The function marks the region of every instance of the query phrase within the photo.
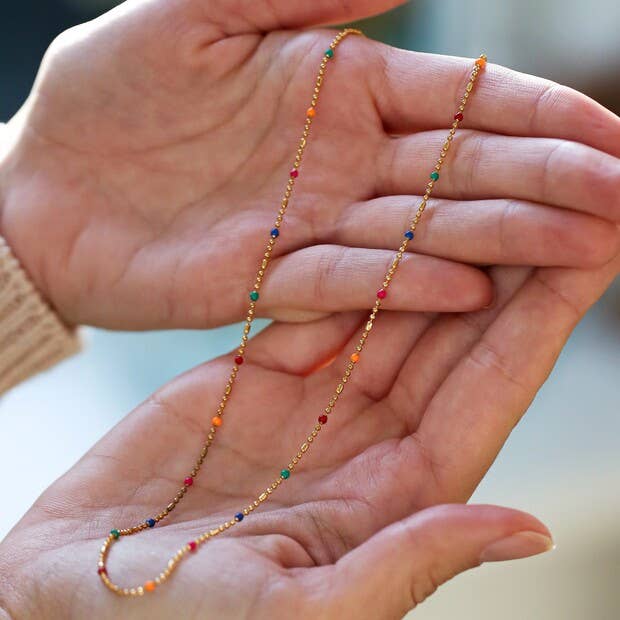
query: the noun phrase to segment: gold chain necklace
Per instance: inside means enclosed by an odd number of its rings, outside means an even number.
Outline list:
[[[311,446],[334,409],[358,361],[391,282],[429,200],[456,131],[478,74],[486,66],[486,56],[482,55],[476,60],[449,132],[443,145],[420,204],[377,294],[375,303],[354,352],[350,356],[341,379],[323,412],[318,418],[317,423],[286,467],[281,470],[277,478],[249,504],[228,521],[202,534],[179,549],[169,560],[166,567],[158,576],[138,587],[122,588],[111,580],[107,571],[106,562],[111,546],[121,537],[133,535],[155,526],[172,512],[191,487],[201,468],[223,420],[223,414],[238,373],[242,365],[261,285],[271,258],[299,171],[317,106],[328,62],[334,57],[336,49],[343,39],[352,34],[361,35],[360,30],[346,29],[338,34],[324,53],[317,76],[310,106],[307,110],[304,129],[277,216],[258,270],[253,288],[249,294],[250,301],[241,341],[236,353],[231,371],[206,441],[192,470],[184,480],[183,485],[167,506],[158,514],[135,526],[124,529],[112,529],[99,552],[98,573],[103,584],[111,591],[121,596],[140,596],[154,591],[168,579],[181,561],[209,540],[239,523],[267,500],[290,475]]]

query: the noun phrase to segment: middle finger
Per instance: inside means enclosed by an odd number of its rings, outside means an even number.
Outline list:
[[[516,199],[501,199],[458,202],[444,199],[434,200],[429,202],[409,250],[457,261],[478,264],[496,264],[587,267],[604,264],[617,253],[620,240],[620,232],[615,224],[594,216]],[[420,196],[387,196],[360,203],[353,203],[342,212],[336,225],[330,228],[327,240],[336,244],[372,248],[394,247],[408,228],[421,201]]]
[[[547,138],[529,138],[502,136],[471,130],[463,130],[454,137],[443,169],[433,191],[435,197],[465,200],[507,198],[526,200],[588,213],[620,223],[620,159],[579,143]],[[445,131],[429,131],[402,137],[387,139],[377,162],[375,191],[377,196],[417,193],[430,182],[429,176],[435,166],[437,155],[445,139]]]

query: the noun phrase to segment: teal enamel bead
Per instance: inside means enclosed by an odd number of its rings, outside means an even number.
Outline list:
[[[118,529],[112,529],[110,533],[113,537],[114,539],[118,539],[120,537],[120,533]]]
[[[287,479],[290,477],[290,471],[287,469],[283,469],[280,473],[282,478]]]
[[[325,52],[325,56],[328,58],[332,58],[334,55],[334,51],[330,48],[328,48]]]
[[[439,173],[435,171],[430,174],[430,176],[431,180],[436,181],[439,179]]]
[[[258,291],[252,291],[249,296],[252,301],[256,301],[259,299],[259,295]]]

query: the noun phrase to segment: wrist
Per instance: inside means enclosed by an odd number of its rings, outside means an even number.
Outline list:
[[[74,330],[68,327],[50,306],[44,295],[31,279],[24,267],[24,260],[14,249],[10,239],[10,227],[7,223],[7,207],[15,188],[11,186],[11,146],[12,142],[11,129],[3,125],[0,130],[0,394],[29,377],[46,369],[79,350],[79,340]]]
[[[0,123],[0,238],[4,239],[11,249],[13,255],[17,258],[21,265],[28,265],[28,260],[22,256],[22,249],[19,245],[14,243],[10,231],[10,226],[7,222],[8,217],[7,213],[10,200],[10,196],[15,188],[15,183],[12,172],[12,154],[15,150],[17,139],[17,133],[16,122],[15,117],[7,123]]]
[[[19,156],[24,147],[20,145],[23,129],[24,107],[7,124],[0,124],[0,240],[4,240],[17,261],[46,303],[53,305],[45,285],[45,280],[37,267],[40,262],[37,258],[36,240],[45,237],[44,227],[31,216],[33,210],[30,205],[29,197],[35,194],[28,186],[28,179],[36,178],[36,172],[25,166],[23,162],[28,162],[29,158]]]

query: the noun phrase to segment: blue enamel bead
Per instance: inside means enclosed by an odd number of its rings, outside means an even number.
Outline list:
[[[151,519],[147,519],[145,523],[147,524],[149,528],[155,527],[156,523],[155,519],[149,518]]]
[[[273,228],[275,229],[272,229],[270,234],[271,234],[272,237],[277,238],[279,235],[280,234],[278,228]]]
[[[413,232],[409,230],[410,231],[405,232],[404,236],[409,240],[411,240],[414,238],[414,234]]]
[[[234,518],[237,522],[241,522],[244,518],[244,517],[243,513],[237,513]]]

